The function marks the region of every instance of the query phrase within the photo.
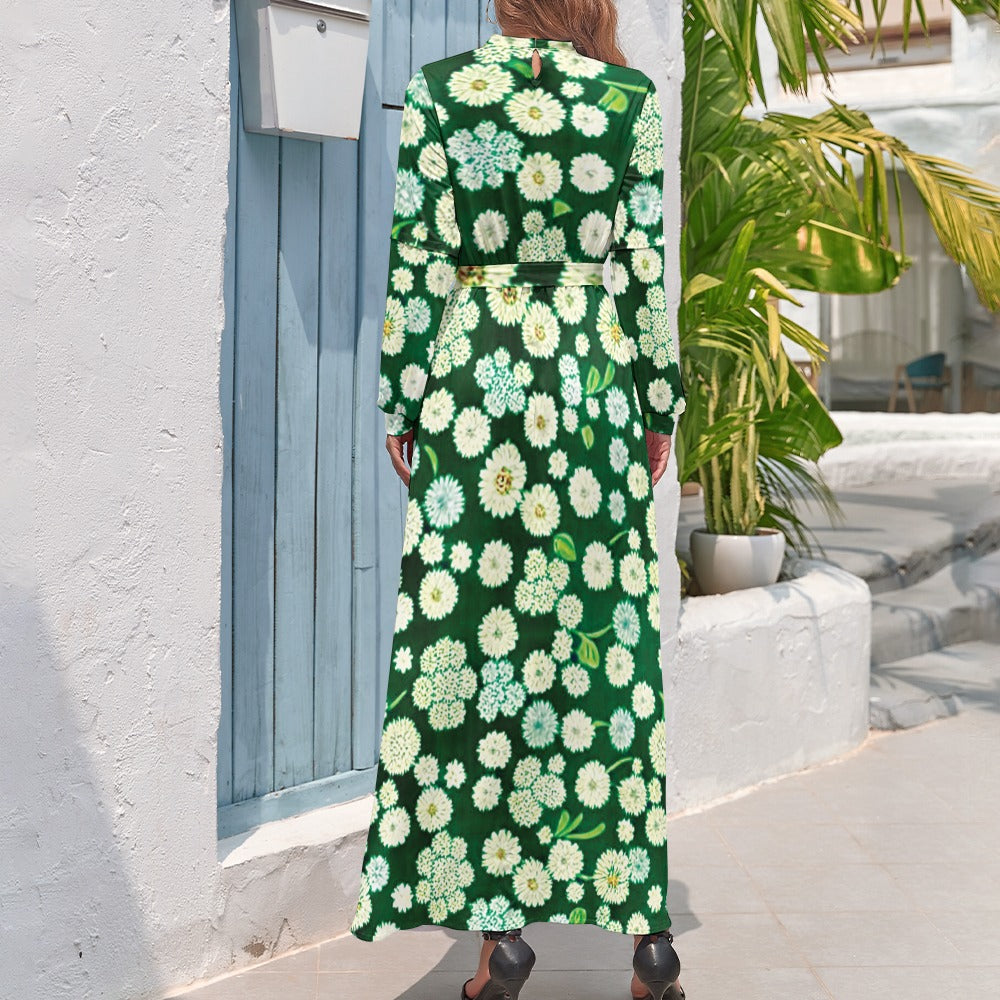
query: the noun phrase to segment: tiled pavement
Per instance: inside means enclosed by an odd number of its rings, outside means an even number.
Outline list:
[[[704,811],[671,817],[668,832],[672,876],[668,890],[676,946],[684,968],[680,980],[690,1000],[993,1000],[1000,996],[1000,700],[999,696],[914,729],[871,734],[864,745],[837,760],[768,783]],[[479,940],[475,933],[425,929],[400,932],[371,945],[343,936],[183,994],[185,1000],[455,1000],[475,961]],[[524,935],[539,955],[536,968],[521,994],[523,1000],[628,1000],[631,940],[590,926],[530,925]]]

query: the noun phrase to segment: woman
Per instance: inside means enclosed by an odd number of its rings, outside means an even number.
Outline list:
[[[657,550],[652,486],[666,470],[672,431],[685,402],[663,287],[663,147],[661,109],[651,80],[625,64],[617,45],[613,0],[495,0],[501,33],[473,50],[426,65],[408,83],[402,119],[379,393],[392,463],[409,489],[393,648],[373,814],[352,933],[365,941],[423,923],[481,931],[485,939],[479,969],[463,986],[462,1000],[515,999],[535,960],[519,929],[536,921],[591,923],[635,937],[633,997],[682,998],[666,900],[665,723],[661,681]],[[603,263],[611,253],[611,296],[602,285]]]

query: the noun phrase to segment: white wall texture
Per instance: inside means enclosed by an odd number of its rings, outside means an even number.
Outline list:
[[[229,123],[227,1],[81,1],[55,9],[16,0],[0,9],[0,119],[5,137],[0,165],[0,289],[9,326],[0,345],[0,681],[0,978],[4,994],[24,1000],[141,1000],[345,930],[350,919],[370,805],[364,799],[217,844],[215,829],[216,734],[219,709],[220,532],[222,461],[219,378]],[[654,77],[665,107],[668,165],[678,160],[681,63],[680,0],[621,0],[623,43],[633,62]],[[663,595],[664,672],[669,684],[675,672],[678,575],[673,553],[678,493],[674,466],[657,489]],[[668,294],[678,302],[679,176],[667,169]],[[701,739],[678,696],[672,756],[691,757]]]
[[[0,7],[0,117],[2,121],[0,271],[5,329],[0,350],[3,506],[0,537],[0,994],[22,998],[139,998],[197,970],[221,910],[215,839],[215,736],[219,704],[220,512],[222,449],[218,388],[229,119],[227,2],[83,1],[54,5],[15,0]]]

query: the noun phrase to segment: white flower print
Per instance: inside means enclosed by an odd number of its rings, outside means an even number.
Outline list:
[[[492,354],[480,358],[475,367],[475,381],[484,391],[484,404],[487,411],[492,417],[500,417],[509,410],[517,413],[522,412],[526,404],[526,399],[523,387],[518,384],[511,367],[509,351],[505,348],[499,348]]]
[[[506,219],[502,213],[490,209],[480,214],[474,224],[473,231],[476,246],[485,253],[494,253],[507,242],[509,231]]]
[[[411,719],[402,718],[393,720],[386,725],[382,736],[380,756],[383,765],[388,774],[398,775],[408,771],[412,766],[420,748],[420,734]]]
[[[489,874],[496,876],[501,876],[509,874],[516,868],[521,859],[521,851],[519,839],[507,829],[492,832],[484,843],[483,852],[483,865]]]
[[[515,908],[510,900],[502,895],[496,895],[488,901],[484,899],[473,900],[470,910],[469,929],[481,931],[492,930],[502,930],[522,926],[526,921],[522,910]]]
[[[603,852],[598,858],[594,873],[594,887],[600,897],[608,903],[622,903],[627,898],[630,886],[630,868],[627,855],[622,851],[610,849]]]
[[[407,503],[407,511],[404,526],[403,555],[411,553],[423,534],[423,516],[420,506],[419,501],[414,498],[410,498]]]
[[[578,903],[583,899],[584,889],[581,883],[577,882],[573,882],[566,886],[567,897],[571,903]]]
[[[429,832],[438,830],[447,825],[452,813],[452,802],[443,789],[433,786],[424,789],[417,800],[416,809],[416,820],[421,829]]]
[[[534,486],[524,494],[520,504],[520,513],[525,527],[532,536],[550,535],[558,527],[560,515],[560,505],[555,491],[548,484],[542,483]]]
[[[549,475],[555,479],[561,479],[565,477],[568,471],[568,459],[566,453],[560,449],[550,454],[549,463]]]
[[[486,511],[495,517],[505,517],[513,513],[519,504],[526,477],[526,466],[514,444],[504,442],[495,449],[482,470],[479,489],[480,502]]]
[[[566,594],[558,601],[557,614],[560,625],[567,629],[575,629],[580,623],[583,612],[583,605],[581,600],[576,594]]]
[[[647,398],[651,408],[656,412],[665,413],[669,411],[673,400],[673,393],[669,382],[665,379],[655,379],[650,382],[647,392]]]
[[[558,428],[558,420],[555,402],[550,395],[543,393],[534,393],[529,397],[527,407],[525,411],[525,434],[530,444],[537,448],[546,448],[550,446],[556,435]]]
[[[561,680],[568,693],[575,697],[582,697],[589,691],[590,677],[586,669],[578,665],[573,664],[563,670],[560,675]],[[563,633],[566,638],[567,646],[569,646],[569,636]]]
[[[535,859],[529,859],[522,862],[514,874],[513,879],[514,892],[520,902],[527,906],[539,906],[545,903],[551,895],[552,889],[552,879],[541,862]]]
[[[631,268],[636,277],[645,284],[650,284],[661,279],[663,272],[663,253],[653,249],[634,250],[630,256]]]
[[[555,738],[558,728],[558,716],[554,708],[549,702],[536,700],[529,704],[523,715],[522,731],[526,744],[533,749],[541,748],[550,745]]]
[[[667,830],[666,811],[660,806],[653,806],[646,812],[645,827],[646,837],[653,846],[659,846],[666,842]]]
[[[418,162],[419,171],[423,176],[432,181],[441,181],[447,176],[448,170],[447,158],[441,144],[436,142],[426,144],[421,151]]]
[[[465,767],[460,761],[452,761],[446,766],[445,775],[445,783],[448,788],[459,788],[464,783],[466,776]]]
[[[575,789],[577,796],[583,805],[588,808],[599,808],[607,801],[611,787],[611,779],[605,766],[598,761],[589,761],[580,768],[575,785]]]
[[[452,569],[459,573],[464,572],[470,568],[472,557],[472,549],[466,542],[460,541],[453,544],[449,556]]]
[[[621,559],[619,566],[619,577],[623,590],[628,594],[634,597],[642,596],[646,591],[647,579],[645,565],[640,555],[631,551]]]
[[[655,708],[655,694],[651,686],[644,682],[640,682],[633,689],[633,696],[632,705],[635,715],[640,719],[645,719],[652,715]]]
[[[465,503],[461,485],[455,477],[450,475],[444,475],[435,478],[428,489],[425,504],[427,521],[436,528],[448,528],[455,524],[461,516],[464,509]]]
[[[614,472],[621,474],[627,467],[629,460],[629,452],[627,447],[621,438],[616,437],[612,439],[609,449],[609,465]]]
[[[585,334],[577,334],[575,341],[575,345],[576,353],[581,356],[586,356],[589,352],[590,346],[590,342]]]
[[[600,337],[601,344],[608,356],[618,364],[628,364],[636,355],[635,342],[623,330],[613,302],[606,298],[601,303],[599,307],[597,327]]]
[[[490,660],[483,666],[477,708],[479,715],[484,721],[491,722],[501,713],[506,716],[514,716],[524,703],[526,695],[525,687],[514,679],[514,667],[508,660]]]
[[[384,320],[381,347],[382,353],[391,356],[398,355],[402,349],[405,338],[405,308],[397,298],[388,298]]]
[[[415,364],[405,366],[401,375],[401,392],[406,398],[415,400],[422,397],[427,379],[427,370]]]
[[[380,819],[379,828],[379,836],[383,844],[387,847],[396,847],[402,844],[409,834],[411,825],[408,811],[400,806],[386,811]]]
[[[407,594],[402,592],[398,595],[397,602],[397,611],[394,631],[398,633],[404,631],[412,619],[414,607],[412,598]]]
[[[655,773],[662,776],[666,774],[666,737],[664,720],[660,718],[655,722],[649,742],[649,756]]]
[[[451,913],[461,909],[465,904],[465,889],[472,884],[474,873],[473,867],[466,858],[467,844],[463,838],[450,836],[446,831],[438,831],[434,836],[430,844],[419,852],[417,859],[417,871],[420,876],[415,893],[417,902],[427,904],[428,913],[434,922],[441,922]]]
[[[635,735],[635,725],[634,718],[626,708],[618,708],[612,713],[609,725],[609,735],[610,741],[617,751],[623,752],[629,748]]]
[[[629,209],[636,222],[641,226],[648,228],[657,224],[662,217],[662,192],[659,187],[647,182],[640,182],[633,187],[629,200]]]
[[[528,657],[524,664],[523,671],[524,681],[527,691],[533,694],[540,694],[550,689],[554,681],[556,672],[554,660],[542,650],[534,650]]]
[[[486,301],[491,316],[502,326],[511,326],[519,324],[523,321],[527,306],[531,299],[531,288],[527,286],[512,286],[492,287],[487,288]]]
[[[608,116],[601,109],[584,104],[578,104],[573,107],[572,118],[572,125],[585,136],[589,138],[594,138],[604,134],[608,126]]]
[[[456,101],[474,107],[481,107],[501,101],[513,87],[513,79],[510,73],[498,66],[473,63],[452,73],[448,81],[448,91]]]
[[[636,499],[641,499],[645,497],[649,491],[650,487],[650,474],[648,466],[635,462],[630,465],[627,478],[629,490],[632,496]]]
[[[419,551],[422,560],[429,565],[433,565],[441,561],[443,557],[444,547],[442,536],[435,531],[424,536],[419,543]]]
[[[428,265],[426,283],[428,290],[431,294],[441,298],[445,297],[454,286],[455,274],[455,268],[440,261],[436,261]]]
[[[617,490],[610,492],[608,502],[610,515],[615,522],[619,523],[623,520],[625,513],[625,502],[623,494],[620,491]]]
[[[430,725],[434,730],[450,729],[459,726],[465,718],[465,701],[474,695],[477,685],[476,673],[466,663],[466,649],[463,642],[443,638],[425,649],[420,658],[420,676],[415,680],[412,691],[413,702],[419,708],[428,711]]]
[[[562,740],[568,751],[575,752],[581,752],[589,748],[594,738],[595,730],[592,719],[584,711],[576,709],[569,712],[564,716],[561,729]]]
[[[548,201],[558,192],[562,185],[562,168],[551,153],[536,153],[526,158],[518,175],[518,184],[520,192],[528,201]]]
[[[428,619],[438,620],[447,616],[454,608],[458,595],[458,587],[453,577],[449,571],[442,569],[427,571],[420,585],[419,594],[421,610]]]
[[[509,118],[520,131],[533,136],[543,136],[551,134],[561,128],[565,114],[564,108],[557,98],[553,97],[542,88],[517,92],[505,104]]]
[[[614,644],[607,652],[605,659],[605,669],[609,682],[615,687],[624,687],[632,677],[634,670],[634,659],[631,653],[623,647]]]
[[[590,58],[576,51],[563,49],[559,49],[554,52],[554,61],[558,69],[567,76],[590,79],[601,76],[606,66],[599,60]]]
[[[617,836],[620,842],[626,844],[631,843],[635,835],[634,825],[631,821],[623,819],[618,822],[616,830]]]
[[[505,733],[498,731],[489,733],[480,740],[477,749],[478,757],[483,766],[492,769],[500,769],[505,767],[510,758],[512,747],[509,737]]]
[[[489,440],[490,426],[490,421],[482,411],[474,407],[466,407],[459,414],[455,421],[454,432],[456,449],[463,458],[472,458],[478,456],[483,450]]]
[[[503,585],[509,578],[513,564],[513,554],[509,544],[494,539],[485,545],[480,557],[478,567],[479,576],[484,586],[496,588]]]
[[[586,401],[586,406],[587,416],[592,420],[598,418],[600,411],[600,405],[598,399],[593,396],[589,396]]]
[[[608,188],[614,179],[614,171],[604,158],[596,154],[588,153],[576,156],[571,163],[570,178],[573,185],[581,191],[590,194],[597,193]],[[610,236],[611,228],[608,222],[607,235]]]
[[[401,912],[407,911],[412,907],[413,899],[412,887],[409,884],[403,883],[396,886],[392,894],[392,903],[394,908]]]
[[[405,147],[411,147],[419,144],[425,134],[426,128],[424,114],[415,105],[407,105],[402,113],[400,144]]]
[[[577,323],[581,321],[586,313],[587,307],[587,296],[584,288],[577,286],[560,286],[553,292],[553,301],[557,314],[561,320],[567,323]]]
[[[624,392],[617,386],[610,386],[605,395],[605,407],[609,421],[616,427],[623,427],[629,418],[629,402]]]
[[[473,789],[473,803],[476,809],[483,811],[489,811],[497,806],[502,789],[500,779],[492,776],[484,776],[477,781]]]
[[[581,222],[578,229],[578,237],[581,248],[584,254],[591,257],[602,257],[606,255],[611,235],[612,221],[599,210],[593,210],[586,215]]]
[[[575,511],[580,517],[587,518],[594,516],[600,507],[602,496],[600,483],[589,468],[582,466],[576,469],[570,478],[569,494],[571,503]]]
[[[582,85],[576,81],[568,80],[562,83],[561,92],[565,97],[573,99],[580,97],[584,93],[584,89]]]
[[[491,657],[501,657],[510,653],[517,641],[518,630],[513,616],[509,610],[502,606],[496,606],[484,615],[479,626],[478,635],[480,647],[484,654]]]
[[[425,192],[425,184],[414,171],[402,167],[397,173],[394,206],[394,213],[400,217],[413,217],[419,212],[423,204]]]
[[[482,122],[472,131],[466,129],[458,130],[447,140],[447,153],[460,165],[455,172],[455,178],[461,186],[471,191],[481,190],[485,186],[498,189],[503,183],[505,173],[514,171],[520,166],[523,143],[514,133],[500,130],[495,122],[487,120]]]
[[[584,861],[583,854],[579,846],[571,841],[561,839],[556,841],[550,852],[547,864],[547,868],[555,881],[569,881],[575,879],[583,869]]]
[[[522,327],[523,342],[529,354],[535,357],[548,358],[554,354],[559,344],[559,324],[555,315],[547,305],[541,302],[534,302],[527,308]]]
[[[531,826],[538,822],[543,808],[558,808],[565,800],[565,787],[561,779],[550,771],[544,773],[537,757],[527,756],[518,762],[514,770],[514,791],[510,794],[508,802],[511,815],[515,823],[522,826]]]
[[[614,575],[614,562],[610,551],[604,543],[598,542],[590,542],[585,551],[582,566],[584,580],[587,586],[595,590],[603,590],[611,585]]]

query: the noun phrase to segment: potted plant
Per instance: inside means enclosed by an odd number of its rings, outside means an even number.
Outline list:
[[[758,5],[736,11],[722,0],[692,0],[684,7],[685,75],[683,90],[681,169],[683,204],[681,267],[684,283],[678,319],[680,352],[688,403],[675,440],[681,482],[698,481],[704,500],[705,526],[692,536],[692,569],[702,592],[772,582],[779,574],[784,545],[810,554],[812,533],[797,514],[802,501],[818,502],[833,519],[842,513],[815,463],[842,439],[827,410],[784,351],[783,340],[800,345],[815,366],[826,360],[826,346],[777,307],[782,299],[799,305],[789,289],[864,294],[892,286],[907,267],[896,171],[900,165],[914,182],[944,248],[966,268],[984,303],[994,307],[1000,300],[1000,272],[996,267],[995,242],[1000,226],[1000,192],[959,165],[917,152],[876,128],[865,114],[830,100],[830,108],[811,117],[769,112],[745,115],[755,90],[766,103],[756,35]],[[789,5],[764,12],[776,48],[781,82],[787,90],[804,91],[808,78],[805,36],[827,82],[830,76],[821,42],[843,46],[840,36],[861,31],[861,19],[846,3]],[[894,249],[890,221],[898,214],[899,250]]]

